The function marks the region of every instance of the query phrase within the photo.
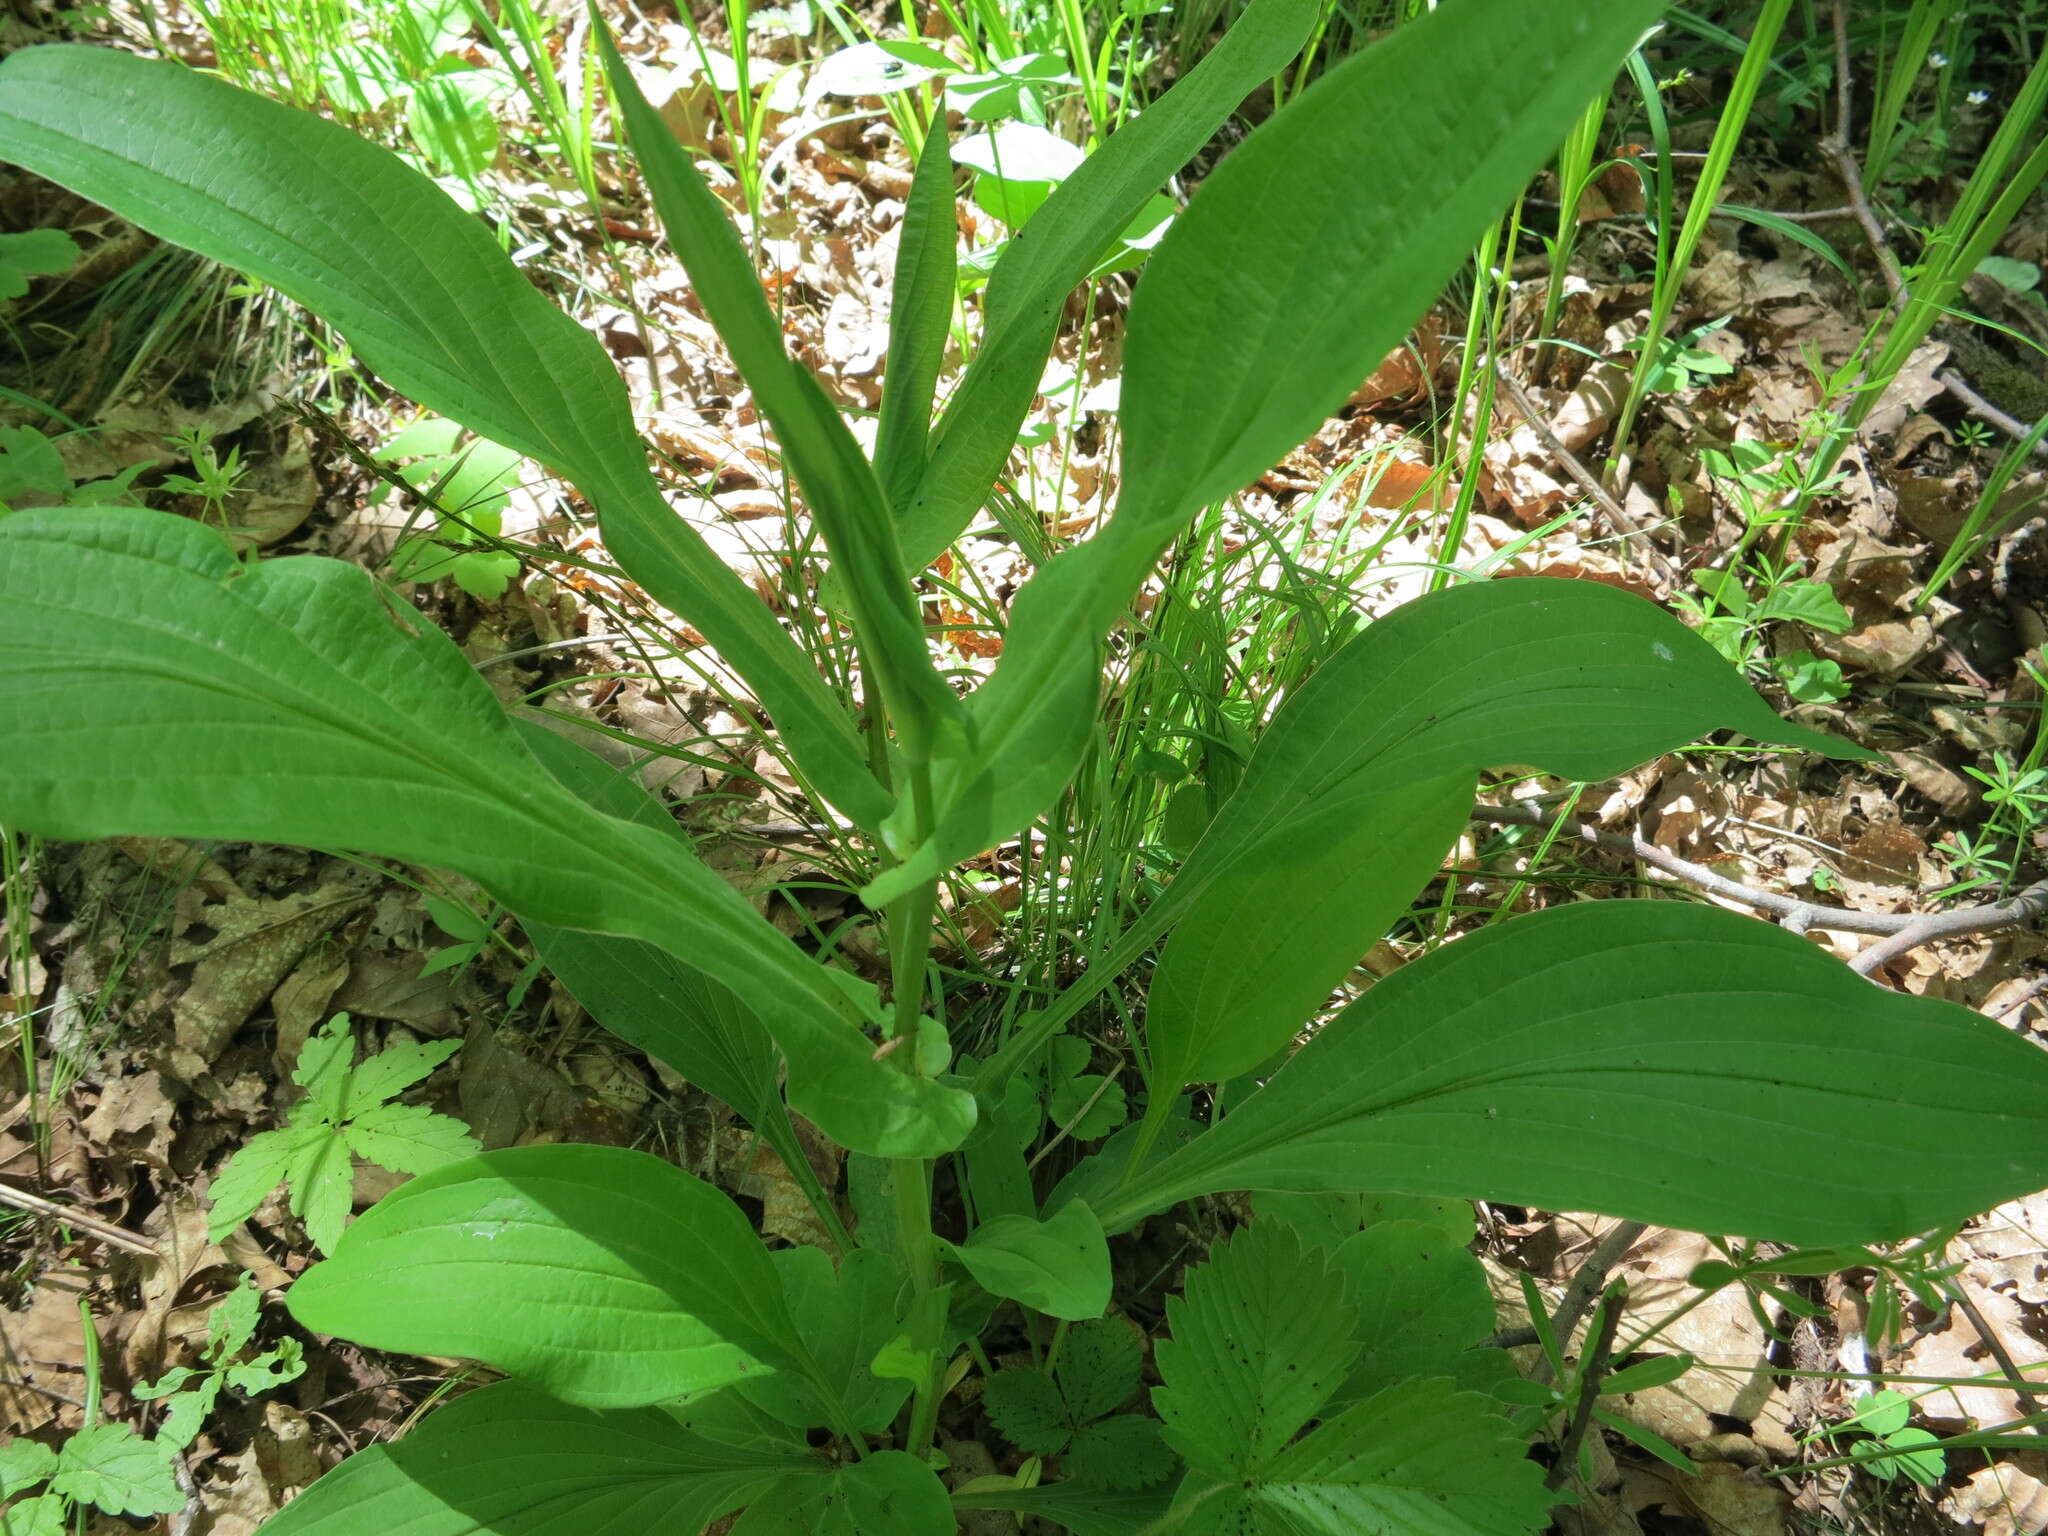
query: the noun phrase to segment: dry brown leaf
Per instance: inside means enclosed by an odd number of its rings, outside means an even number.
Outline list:
[[[289,974],[315,940],[369,904],[362,878],[341,878],[310,892],[258,899],[235,893],[220,901],[186,900],[198,894],[191,888],[179,895],[180,934],[171,940],[170,963],[195,966],[190,983],[173,1005],[176,1048],[172,1059],[181,1077],[201,1075],[253,1012]]]
[[[1958,1524],[1983,1527],[1985,1536],[2038,1536],[2048,1528],[2048,1484],[2010,1462],[1980,1468],[1942,1500],[1941,1510]]]

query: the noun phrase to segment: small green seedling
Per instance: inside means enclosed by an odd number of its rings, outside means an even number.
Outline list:
[[[225,1298],[209,1312],[207,1338],[197,1365],[176,1367],[156,1381],[137,1385],[131,1394],[139,1400],[162,1402],[162,1417],[152,1441],[169,1455],[192,1444],[225,1389],[250,1398],[296,1379],[305,1370],[301,1341],[288,1335],[271,1347],[248,1353],[260,1316],[263,1296],[247,1276],[239,1276]]]
[[[1864,1396],[1850,1416],[1822,1432],[1827,1440],[1840,1441],[1845,1452],[1859,1456],[1859,1465],[1886,1482],[1902,1476],[1924,1487],[1937,1486],[1947,1471],[1939,1437],[1929,1430],[1909,1424],[1913,1400],[1891,1389],[1881,1389]],[[1881,1448],[1885,1453],[1870,1457],[1869,1452]]]
[[[495,547],[510,491],[518,485],[523,467],[522,455],[501,445],[465,434],[456,422],[428,414],[385,442],[377,457],[393,466],[431,510],[436,523],[432,533],[407,535],[393,548],[391,567],[395,579],[422,584],[446,578],[470,595],[486,601],[502,597],[520,568],[517,556]],[[389,487],[380,487],[370,498],[373,505],[385,499]]]
[[[426,1078],[459,1047],[454,1041],[395,1044],[356,1066],[349,1015],[339,1013],[305,1042],[292,1078],[308,1094],[283,1128],[257,1134],[228,1160],[210,1190],[209,1234],[216,1242],[249,1216],[281,1182],[289,1188],[291,1213],[301,1219],[314,1246],[330,1253],[342,1237],[353,1190],[352,1155],[400,1173],[423,1174],[475,1154],[480,1146],[460,1122],[421,1106],[392,1102],[401,1091]]]
[[[82,253],[76,242],[64,231],[53,229],[38,229],[14,233],[0,233],[0,302],[26,296],[31,278],[59,274],[67,271],[78,262]]]

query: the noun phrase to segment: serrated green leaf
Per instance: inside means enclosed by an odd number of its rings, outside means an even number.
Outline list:
[[[1456,1392],[1446,1380],[1422,1380],[1391,1387],[1328,1422],[1277,1455],[1244,1487],[1225,1490],[1200,1506],[1182,1529],[1192,1536],[1351,1536],[1361,1531],[1400,1531],[1406,1536],[1519,1536],[1545,1528],[1555,1496],[1545,1489],[1542,1468],[1529,1459],[1525,1442],[1480,1394]]]
[[[59,1450],[57,1468],[50,1480],[49,1491],[79,1503],[90,1504],[111,1515],[151,1516],[182,1511],[187,1500],[177,1484],[169,1452],[122,1424],[104,1423],[75,1431]]]
[[[308,1137],[294,1149],[284,1175],[290,1191],[289,1209],[300,1219],[314,1248],[330,1255],[340,1241],[353,1201],[353,1168],[344,1131],[321,1124],[321,1135]]]
[[[175,1392],[163,1401],[161,1416],[155,1427],[153,1443],[168,1453],[182,1451],[196,1440],[218,1401],[223,1385],[223,1376],[215,1374],[202,1375],[192,1390]]]
[[[1065,1334],[1055,1370],[1057,1382],[1075,1423],[1084,1423],[1122,1407],[1137,1389],[1142,1366],[1143,1350],[1140,1334],[1129,1322],[1115,1316],[1075,1323]]]
[[[1105,1489],[1131,1491],[1156,1487],[1171,1477],[1180,1463],[1164,1441],[1160,1421],[1139,1415],[1120,1415],[1080,1429],[1061,1463],[1063,1473],[1073,1480]]]
[[[360,1114],[344,1127],[343,1134],[350,1149],[357,1155],[382,1167],[409,1174],[420,1174],[476,1154],[483,1148],[462,1122],[418,1105],[386,1104]]]
[[[320,1116],[332,1124],[344,1118],[353,1061],[354,1045],[348,1013],[338,1013],[313,1032],[302,1044],[292,1075],[294,1082],[305,1091]]]
[[[1166,1488],[1126,1493],[1068,1480],[1031,1488],[989,1488],[955,1494],[955,1511],[1006,1510],[1043,1519],[1079,1536],[1143,1536],[1163,1528],[1158,1524],[1167,1515],[1171,1494]]]
[[[869,1367],[876,1354],[901,1330],[907,1298],[907,1274],[899,1258],[862,1248],[843,1255],[836,1268],[831,1257],[816,1247],[796,1247],[771,1254],[793,1320],[822,1373],[833,1385],[851,1426],[871,1435],[885,1432],[911,1392],[910,1380],[878,1378]],[[834,1427],[834,1410],[811,1383],[786,1371],[742,1382],[737,1389],[752,1405],[797,1428]]]
[[[983,1289],[1063,1320],[1099,1318],[1108,1306],[1112,1281],[1109,1257],[1101,1226],[1084,1201],[1069,1201],[1042,1222],[1025,1216],[1000,1216],[979,1225],[964,1244],[955,1245],[952,1251]]]
[[[561,1403],[529,1387],[509,1381],[474,1392],[435,1412],[402,1440],[354,1453],[270,1519],[266,1536],[358,1536],[367,1531],[413,1536],[583,1536],[594,1530],[643,1530],[653,1507],[666,1528],[694,1532],[728,1514],[780,1478],[814,1464],[801,1446],[744,1446],[697,1432],[665,1412],[650,1410],[601,1413]]]
[[[777,1273],[746,1216],[718,1189],[648,1154],[598,1146],[556,1145],[493,1152],[419,1176],[388,1195],[350,1227],[331,1259],[308,1270],[289,1291],[286,1303],[303,1326],[385,1350],[476,1358],[539,1385],[565,1401],[593,1407],[637,1406],[722,1386],[770,1368],[810,1369],[807,1352],[785,1303]]]
[[[316,1120],[258,1133],[233,1154],[214,1177],[207,1193],[211,1204],[208,1221],[209,1239],[215,1242],[252,1214],[270,1193],[285,1181],[286,1173],[303,1144],[329,1135],[327,1127]]]
[[[57,1453],[47,1446],[23,1437],[17,1437],[0,1446],[0,1498],[8,1498],[50,1477],[57,1468]]]
[[[930,1466],[904,1451],[883,1450],[824,1475],[792,1475],[754,1501],[732,1528],[731,1536],[953,1536],[957,1529],[947,1491]]]
[[[225,1296],[209,1311],[207,1319],[208,1357],[216,1362],[232,1356],[248,1344],[260,1318],[262,1299],[261,1292],[248,1277],[238,1275]]]
[[[0,1506],[0,1536],[66,1536],[68,1504],[61,1496],[46,1494]]]
[[[1770,924],[1698,904],[1639,901],[1570,905],[1490,927],[1402,968],[1325,1027],[1271,1081],[1195,1142],[1139,1173],[1118,1197],[1098,1196],[1109,1230],[1198,1193],[1245,1188],[1312,1192],[1373,1187],[1428,1197],[1456,1194],[1814,1245],[1896,1238],[1950,1222],[2048,1184],[2048,1055],[1964,1008],[1875,988],[1803,939]],[[1770,1180],[1702,1177],[1739,1144]]]
[[[1167,1300],[1168,1335],[1154,1347],[1162,1383],[1151,1396],[1164,1425],[1166,1440],[1197,1475],[1215,1481],[1252,1477],[1316,1415],[1358,1359],[1357,1313],[1326,1253],[1303,1250],[1294,1234],[1283,1226],[1261,1222],[1214,1246],[1208,1259],[1188,1272],[1183,1295]]]
[[[0,812],[12,824],[67,838],[127,833],[256,839],[371,851],[465,873],[525,918],[649,941],[746,992],[789,1058],[792,1101],[844,1145],[888,1155],[933,1155],[963,1140],[974,1113],[968,1096],[875,1058],[861,1027],[875,1010],[871,987],[844,973],[834,976],[767,925],[742,895],[669,837],[596,813],[559,785],[524,747],[485,681],[446,637],[382,595],[364,572],[338,562],[299,556],[243,568],[217,534],[185,520],[131,509],[17,513],[0,524]]]
[[[1331,1265],[1346,1277],[1358,1314],[1357,1338],[1363,1355],[1345,1389],[1346,1398],[1362,1397],[1409,1378],[1452,1375],[1461,1354],[1496,1329],[1495,1305],[1485,1271],[1475,1256],[1446,1242],[1441,1232],[1422,1223],[1398,1221],[1378,1224],[1343,1243],[1331,1255]]]
[[[385,1103],[407,1088],[426,1079],[459,1048],[459,1040],[407,1042],[390,1046],[354,1068],[339,1118],[353,1119]]]
[[[1055,1455],[1067,1445],[1073,1432],[1067,1406],[1052,1378],[1042,1371],[1031,1369],[1006,1369],[987,1379],[984,1385],[983,1406],[998,1431],[1018,1449],[1036,1455]]]
[[[334,325],[389,384],[416,401],[573,479],[595,502],[607,551],[654,599],[693,622],[747,679],[813,783],[858,822],[878,825],[891,801],[866,764],[864,746],[813,666],[747,586],[666,503],[647,468],[623,383],[597,339],[540,295],[482,223],[389,153],[343,128],[179,65],[97,47],[58,45],[19,49],[0,68],[0,156],[46,175],[162,237],[271,283]]]

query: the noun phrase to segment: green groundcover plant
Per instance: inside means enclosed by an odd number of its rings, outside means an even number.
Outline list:
[[[989,275],[980,349],[933,421],[954,288],[953,173],[943,131],[926,144],[907,205],[877,446],[869,457],[781,336],[725,212],[606,45],[616,113],[673,246],[769,421],[830,555],[830,594],[859,648],[865,718],[836,696],[756,597],[663,502],[603,349],[519,274],[482,225],[395,157],[340,128],[179,67],[81,47],[29,48],[0,65],[0,152],[162,235],[270,282],[334,324],[394,389],[577,484],[625,573],[708,636],[757,693],[807,783],[857,829],[873,860],[864,898],[888,917],[892,994],[807,956],[702,862],[661,807],[589,751],[508,715],[454,644],[360,569],[317,557],[245,562],[199,523],[135,508],[72,505],[0,518],[0,822],[58,839],[143,834],[345,848],[460,872],[520,919],[553,973],[608,1027],[726,1101],[800,1167],[792,1110],[856,1154],[868,1191],[842,1247],[770,1250],[726,1194],[648,1153],[568,1144],[456,1157],[386,1195],[289,1292],[302,1325],[387,1350],[474,1359],[506,1375],[344,1463],[272,1522],[283,1536],[647,1530],[940,1536],[967,1510],[1006,1508],[1082,1532],[1535,1531],[1556,1499],[1527,1449],[1482,1277],[1451,1201],[1481,1196],[1809,1246],[1869,1244],[1941,1225],[2048,1182],[2048,1057],[1966,1009],[1878,990],[1790,932],[1697,904],[1581,902],[1483,928],[1377,984],[1275,1071],[1267,1066],[1440,867],[1486,768],[1512,764],[1594,781],[1719,729],[1846,759],[1865,753],[1779,719],[1708,643],[1646,601],[1597,584],[1531,579],[1448,587],[1370,623],[1276,711],[1235,789],[1118,953],[1151,964],[1136,1053],[1146,1110],[1049,1190],[1023,1164],[1050,1072],[1080,1072],[1087,1054],[1055,1049],[1069,1001],[1024,1019],[986,1062],[957,1061],[929,958],[937,881],[1050,806],[1092,740],[1106,636],[1187,518],[1256,478],[1322,421],[1396,341],[1657,15],[1649,0],[1586,7],[1457,0],[1323,75],[1226,157],[1150,256],[1128,318],[1120,504],[1094,537],[1047,560],[1016,596],[1000,665],[966,697],[935,670],[912,582],[977,513],[1017,438],[1069,292],[1244,97],[1292,60],[1315,22],[1314,0],[1254,0],[1226,39],[1051,192]],[[1260,1214],[1187,1271],[1143,1391],[1139,1338],[1117,1315],[1109,1238],[1182,1201],[1253,1190]],[[1018,1311],[1045,1347],[1037,1368],[986,1375],[989,1419],[1028,1458],[1019,1473],[947,1486],[933,1448],[940,1405]],[[1265,1083],[1197,1123],[1182,1090],[1260,1071]],[[933,1230],[940,1160],[975,1218]]]

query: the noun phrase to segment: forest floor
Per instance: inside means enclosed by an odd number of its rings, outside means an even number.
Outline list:
[[[315,1257],[283,1186],[221,1231],[209,1195],[226,1159],[297,1106],[301,1046],[341,1012],[365,1049],[447,1041],[448,1058],[409,1099],[461,1120],[488,1149],[551,1139],[653,1147],[734,1193],[771,1237],[809,1240],[814,1221],[786,1167],[702,1091],[603,1034],[459,882],[329,853],[130,839],[10,851],[0,1010],[0,1174],[0,1224],[0,1435],[49,1437],[80,1423],[92,1384],[127,1422],[153,1423],[133,1389],[201,1356],[210,1318],[240,1271],[275,1292]],[[1726,638],[1775,705],[1885,755],[1876,768],[1687,750],[1565,800],[1554,784],[1503,782],[1434,893],[1469,913],[1714,876],[1788,900],[1900,916],[2003,899],[2048,871],[2048,773],[2040,769],[2048,544],[2027,509],[2048,483],[2036,465],[2012,476],[1980,548],[1931,599],[1927,588],[2011,442],[1975,421],[1945,372],[2027,422],[2043,415],[2048,376],[2018,338],[2048,336],[2038,285],[2048,226],[2037,204],[1969,299],[2006,330],[1931,341],[1888,389],[1813,515],[1765,540],[1775,561]],[[0,170],[0,228],[65,230],[82,258],[12,301],[6,382],[89,428],[57,438],[71,483],[129,478],[152,504],[219,520],[264,554],[321,553],[400,575],[511,704],[537,701],[675,750],[642,774],[680,805],[706,856],[794,935],[831,930],[854,961],[876,949],[833,844],[711,656],[592,558],[588,509],[526,464],[492,482],[493,538],[406,545],[433,524],[404,484],[405,445],[447,448],[407,405],[377,391],[307,318],[28,175]],[[1738,157],[1725,200],[1795,215],[1846,258],[1850,276],[1803,243],[1749,223],[1714,221],[1684,286],[1670,386],[1652,396],[1621,497],[1597,488],[1655,258],[1634,170],[1619,165],[1581,228],[1556,332],[1576,349],[1525,347],[1544,305],[1546,262],[1533,242],[1512,264],[1490,421],[1458,389],[1465,309],[1452,293],[1313,438],[1219,515],[1232,595],[1268,592],[1310,567],[1368,614],[1426,589],[1463,476],[1477,477],[1476,505],[1451,558],[1470,572],[1610,581],[1701,619],[1704,571],[1745,541],[1811,433],[1826,375],[1861,346],[1884,290],[1834,164],[1779,140]],[[1701,1361],[1681,1383],[1620,1399],[1615,1410],[1701,1464],[1686,1478],[1622,1437],[1596,1435],[1591,1497],[1565,1521],[1581,1531],[1985,1528],[1993,1536],[2048,1528],[2048,1455],[1952,1451],[1927,1483],[1806,1467],[1843,1452],[1858,1372],[1979,1385],[1913,1386],[1915,1424],[1945,1434],[2022,1417],[2039,1405],[2007,1372],[2048,1369],[2048,1196],[1995,1210],[1952,1236],[1940,1292],[1917,1297],[1868,1267],[1788,1281],[1760,1306],[1739,1286],[1697,1301],[1685,1277],[1717,1251],[1702,1237],[1654,1230],[1602,1261],[1631,1288],[1625,1337],[1683,1309],[1660,1338]],[[606,238],[595,237],[579,189],[520,132],[521,101],[501,99],[502,139],[468,182],[504,221],[529,270],[603,340],[625,376],[684,515],[773,602],[784,602],[785,553],[811,543],[762,424],[631,183],[603,181]],[[909,158],[879,100],[818,95],[809,36],[762,31],[756,51],[792,73],[752,152],[771,168],[750,236],[793,348],[860,422],[876,408]],[[348,1450],[396,1434],[466,1368],[301,1337],[304,1372],[264,1393],[223,1392],[181,1461],[188,1506],[156,1527],[179,1536],[242,1536]],[[1115,498],[1115,383],[1128,278],[1106,278],[1075,304],[1011,475],[1026,514],[1051,541],[1084,538]],[[1875,968],[1882,985],[1963,1003],[2019,1031],[2048,1035],[2048,937],[2028,923],[1912,948]],[[932,631],[964,676],[990,667],[1030,551],[1001,520],[965,537],[928,591]],[[1614,1227],[1600,1217],[1486,1206],[1478,1226],[1509,1330],[1526,1319],[1519,1273],[1556,1298]],[[618,15],[624,45],[678,135],[728,165],[739,156],[684,26]],[[984,898],[956,908],[961,961],[994,972],[1017,941],[1018,860],[1002,848],[981,860]],[[117,13],[102,35],[212,63],[206,31],[174,9],[146,27]],[[1562,810],[1613,834],[1604,844],[1503,833]],[[1428,935],[1403,931],[1368,956],[1360,982],[1400,964]],[[625,614],[674,638],[658,662],[620,641]],[[966,199],[957,205],[963,255],[1000,232]],[[359,1210],[399,1177],[358,1163],[349,1196]],[[1485,439],[1439,464],[1447,416]],[[1847,961],[1883,936],[1815,932]],[[266,1348],[294,1335],[275,1307],[258,1334]],[[956,1408],[957,1454],[971,1456],[970,1402]],[[1769,1178],[1728,1147],[1726,1178]],[[1933,173],[1913,194],[1935,206],[1952,189]],[[1873,1343],[1873,1304],[1900,1326]],[[0,401],[9,429],[40,418]]]

